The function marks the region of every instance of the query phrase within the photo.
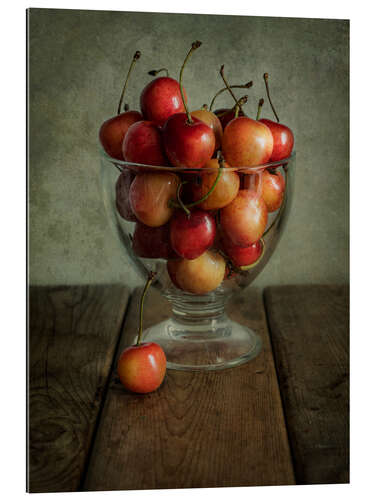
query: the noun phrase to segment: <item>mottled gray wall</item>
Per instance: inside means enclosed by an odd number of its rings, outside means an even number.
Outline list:
[[[264,95],[262,75],[267,70],[270,74],[273,98],[283,122],[288,124],[295,132],[298,166],[294,203],[286,232],[274,256],[256,281],[259,286],[270,284],[348,282],[349,184],[348,160],[349,26],[348,21],[249,17],[31,9],[29,25],[30,55],[30,136],[29,203],[30,284],[123,282],[132,286],[140,283],[140,279],[123,258],[110,229],[103,208],[100,189],[97,132],[102,121],[115,113],[123,81],[131,58],[137,48],[143,52],[125,98],[133,106],[138,106],[139,93],[150,79],[146,70],[166,65],[176,77],[182,61],[193,40],[200,39],[203,43],[185,72],[185,89],[194,108],[208,101],[222,82],[217,71],[224,62],[230,82],[255,81],[247,109],[254,115],[258,99]],[[220,104],[231,103],[231,98],[222,97]],[[268,103],[263,114],[272,118]]]

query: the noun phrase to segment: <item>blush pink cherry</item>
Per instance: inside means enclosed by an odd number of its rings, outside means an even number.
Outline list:
[[[221,226],[225,234],[230,240],[235,245],[246,247],[253,244],[261,238],[266,228],[268,217],[267,207],[262,197],[256,191],[249,189],[241,189],[238,193],[237,197],[228,205],[220,211],[220,220]]]
[[[219,253],[209,250],[193,260],[185,259],[169,260],[167,264],[168,273],[173,283],[179,288],[187,292],[200,295],[208,293],[214,290],[220,285],[223,280],[225,275],[226,265],[224,258]]]
[[[131,185],[129,193],[130,205],[133,212],[139,221],[148,226],[153,227],[157,227],[166,224],[171,217],[174,209],[169,206],[169,199],[176,199],[178,186],[180,181],[178,176],[170,172],[157,172],[137,174]]]
[[[234,119],[228,123],[224,130],[222,141],[222,152],[227,162],[233,167],[249,167],[263,164],[268,162],[271,156],[273,148],[273,138],[270,129],[264,124],[245,116]]]
[[[117,366],[117,373],[123,386],[130,391],[143,394],[152,392],[159,388],[165,376],[166,370],[166,357],[164,351],[158,344],[151,342],[147,342],[131,346],[124,350],[119,358]]]

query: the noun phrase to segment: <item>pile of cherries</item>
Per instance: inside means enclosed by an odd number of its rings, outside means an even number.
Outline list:
[[[268,98],[277,120],[258,119],[264,100],[260,99],[256,119],[246,116],[243,108],[248,96],[237,99],[232,88],[250,88],[253,82],[230,86],[224,75],[224,66],[219,70],[225,85],[213,98],[209,110],[207,104],[200,109],[190,112],[187,105],[187,97],[182,82],[186,62],[201,43],[196,41],[192,45],[181,68],[179,81],[167,76],[156,77],[143,90],[140,97],[141,112],[123,109],[123,100],[130,73],[140,56],[138,50],[134,55],[119,103],[118,114],[102,124],[99,135],[102,146],[113,162],[120,160],[134,164],[155,166],[151,169],[135,165],[123,168],[116,184],[116,204],[118,212],[125,220],[135,222],[132,244],[134,253],[141,258],[166,259],[169,276],[176,287],[189,293],[202,294],[215,290],[231,273],[251,267],[261,259],[264,248],[262,237],[267,225],[268,213],[278,210],[283,202],[285,181],[281,172],[274,168],[246,171],[236,171],[239,167],[252,167],[289,158],[294,142],[292,130],[280,123],[269,95],[268,73],[264,78]],[[235,100],[233,108],[212,110],[216,97],[227,90]],[[149,72],[156,75],[161,70]],[[176,167],[173,171],[165,167]]]

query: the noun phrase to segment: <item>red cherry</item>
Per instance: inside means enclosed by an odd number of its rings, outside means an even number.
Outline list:
[[[122,149],[122,144],[125,136],[128,130],[131,125],[142,120],[143,118],[141,114],[137,111],[128,111],[120,114],[105,121],[102,125],[99,132],[99,138],[102,145],[107,154],[111,157],[120,160],[124,160]]]
[[[251,245],[261,238],[267,225],[268,214],[266,204],[260,195],[255,191],[242,189],[238,193],[237,197],[228,205],[220,210],[220,223],[223,230],[232,243],[232,244],[246,247]]]
[[[261,165],[268,162],[272,152],[273,146],[273,138],[270,129],[264,124],[250,118],[243,116],[232,120],[225,128],[222,141],[222,152],[227,162],[234,167],[241,167]]]
[[[169,77],[160,77],[153,80],[143,89],[140,100],[140,104],[142,112],[146,119],[152,121],[161,127],[171,115],[184,111],[183,101],[181,97],[179,82]]]
[[[190,117],[193,122],[189,123],[187,114],[183,113],[179,113],[170,117],[166,122],[163,128],[163,141],[166,154],[172,165],[176,167],[187,168],[201,168],[213,155],[215,148],[215,136],[211,128],[200,120],[194,117]]]
[[[153,123],[149,121],[139,121],[129,127],[128,131],[124,139],[122,147],[124,160],[135,163],[158,166],[163,166],[167,164],[167,160],[164,154],[160,129]]]
[[[289,157],[292,152],[294,144],[294,137],[293,133],[290,128],[285,125],[276,122],[271,120],[265,119],[260,119],[259,121],[267,126],[270,130],[272,134],[273,138],[273,148],[271,156],[269,160],[271,162],[275,162]]]
[[[211,247],[214,241],[216,232],[215,220],[209,213],[202,210],[193,210],[189,217],[181,210],[177,210],[172,217],[170,224],[170,239],[173,250],[181,257],[188,259],[194,259],[198,257]]]
[[[117,372],[121,382],[125,388],[133,392],[140,393],[148,393],[157,389],[161,384],[164,378],[166,370],[166,358],[163,350],[158,344],[151,342],[131,346],[124,350],[120,356],[117,367]]]
[[[171,246],[169,236],[169,224],[157,227],[149,227],[137,221],[134,232],[132,242],[132,247],[135,254],[140,257],[145,258],[152,258],[169,259],[177,257]]]
[[[234,244],[228,239],[224,237],[222,240],[222,244],[224,251],[229,258],[235,266],[239,267],[244,266],[248,266],[252,264],[257,261],[262,253],[263,245],[259,240],[251,245],[246,247],[242,247]]]
[[[133,222],[137,221],[136,217],[130,206],[129,193],[130,188],[131,184],[135,177],[134,173],[127,169],[125,169],[119,177],[116,183],[116,208],[119,213],[125,220]]]

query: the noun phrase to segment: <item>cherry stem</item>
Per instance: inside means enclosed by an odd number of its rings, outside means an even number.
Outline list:
[[[130,75],[136,62],[140,57],[141,56],[141,52],[140,51],[136,51],[133,57],[133,59],[130,65],[128,72],[123,89],[120,98],[117,114],[120,114],[123,100],[127,86]]]
[[[219,162],[220,166],[218,170],[218,173],[216,177],[214,182],[209,190],[203,197],[196,201],[186,204],[183,203],[180,198],[180,190],[183,184],[187,183],[187,181],[181,182],[178,187],[177,192],[177,202],[172,199],[168,202],[169,207],[181,208],[185,211],[188,216],[190,216],[189,208],[193,207],[200,204],[208,198],[212,193],[216,187],[222,174],[223,169],[225,168],[224,164],[224,160],[222,156],[219,156]]]
[[[213,105],[217,97],[224,92],[228,90],[228,88],[226,87],[224,87],[215,94],[211,102],[209,109],[211,111],[213,107]],[[241,85],[231,85],[230,87],[231,89],[236,88],[250,88],[253,84],[253,82],[251,81],[245,84]]]
[[[261,112],[263,104],[264,104],[264,100],[265,99],[261,98],[258,103],[258,107],[256,119],[258,121],[260,117]]]
[[[244,115],[244,113],[240,103],[239,102],[235,96],[224,75],[224,65],[222,65],[220,69],[220,74],[225,84],[228,91],[229,91],[235,102],[239,107],[239,108]]]
[[[264,73],[263,77],[265,82],[266,90],[268,98],[270,104],[277,121],[278,122],[280,121],[275,109],[271,100],[270,95],[268,81],[268,73]]]
[[[194,41],[196,42],[193,42],[191,47],[187,55],[186,56],[180,71],[179,80],[180,89],[181,95],[188,120],[187,120],[189,124],[193,124],[194,123],[189,112],[185,98],[183,90],[182,80],[183,74],[184,69],[187,62],[194,50],[195,50],[201,46],[202,42],[198,41]]]
[[[163,71],[167,72],[166,73],[166,76],[169,77],[169,73],[167,68],[161,68],[158,70],[152,70],[147,73],[151,76],[155,76],[159,73]]]
[[[220,118],[234,111],[235,113],[236,111],[237,105],[234,106],[234,107],[230,109],[217,114],[217,117]],[[239,102],[239,104],[243,105],[247,103],[248,97],[246,94],[245,96],[241,97],[238,102]]]
[[[141,341],[141,338],[143,330],[143,309],[145,296],[147,292],[147,291],[156,275],[156,272],[150,271],[147,281],[143,290],[140,303],[139,322],[139,327],[137,341],[136,345],[140,345]]]
[[[189,209],[186,206],[181,199],[180,195],[182,186],[188,182],[189,181],[182,181],[179,185],[177,191],[177,199],[178,203],[182,209],[183,209],[188,217],[190,217],[191,213]]]

